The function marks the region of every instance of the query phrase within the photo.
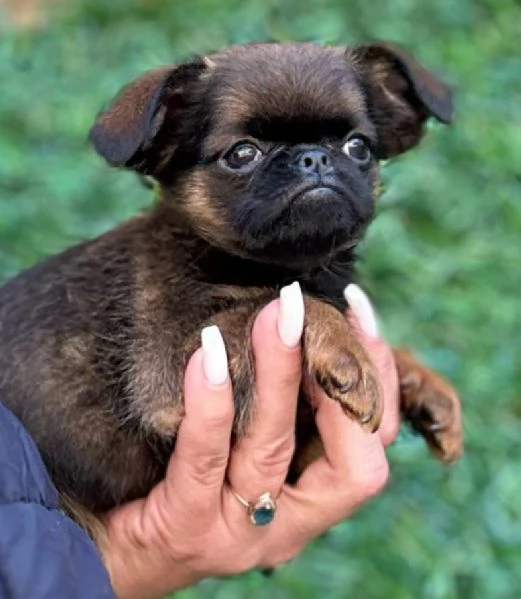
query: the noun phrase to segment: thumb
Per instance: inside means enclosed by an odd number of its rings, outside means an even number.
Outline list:
[[[379,431],[384,445],[392,444],[398,434],[400,422],[399,403],[399,388],[397,371],[392,349],[380,336],[377,318],[371,302],[365,292],[357,284],[349,284],[344,291],[344,295],[349,307],[346,316],[355,333],[370,355],[379,372],[380,382],[383,391],[384,411],[381,425]]]

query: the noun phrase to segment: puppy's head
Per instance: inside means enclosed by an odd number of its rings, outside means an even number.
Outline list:
[[[175,67],[168,67],[149,72],[123,90],[106,111],[100,115],[90,134],[97,151],[113,166],[123,166],[157,178],[163,189],[163,194],[184,221],[211,244],[232,253],[253,259],[305,268],[320,265],[337,252],[356,243],[373,216],[378,161],[406,151],[420,142],[425,121],[431,116],[447,124],[453,114],[449,89],[398,46],[382,43],[352,48],[326,48],[311,44],[256,44],[239,46]]]

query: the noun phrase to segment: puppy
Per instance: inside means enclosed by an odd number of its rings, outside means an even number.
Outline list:
[[[94,125],[90,136],[96,150],[111,166],[128,168],[157,180],[161,190],[159,202],[148,212],[94,240],[79,245],[20,274],[0,289],[0,396],[30,430],[61,493],[67,501],[95,514],[146,494],[163,476],[183,414],[182,387],[184,369],[206,325],[218,325],[225,339],[236,401],[234,436],[239,438],[253,415],[253,371],[250,332],[256,314],[288,284],[298,280],[305,293],[305,328],[303,338],[303,377],[295,457],[288,480],[294,480],[321,449],[306,391],[317,383],[331,399],[340,402],[347,416],[374,432],[382,415],[382,401],[375,367],[344,319],[343,287],[354,279],[356,247],[373,217],[378,187],[378,162],[404,152],[419,143],[429,116],[447,124],[453,114],[449,89],[399,47],[385,43],[346,48],[274,43],[238,46],[176,66],[168,66],[147,73],[123,89]],[[416,362],[410,354],[396,350],[404,414],[442,460],[457,459],[462,449],[460,407],[456,394],[445,381]]]

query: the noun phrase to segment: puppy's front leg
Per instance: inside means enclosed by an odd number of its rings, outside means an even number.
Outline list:
[[[167,330],[157,331],[157,335],[146,344],[147,349],[141,348],[142,360],[136,359],[136,367],[132,381],[132,397],[130,403],[131,408],[139,420],[141,429],[146,433],[165,439],[172,439],[176,434],[180,423],[184,415],[183,398],[184,371],[191,356],[201,344],[200,332],[205,327],[217,324],[223,336],[228,357],[230,375],[233,383],[235,407],[235,432],[239,434],[245,427],[251,414],[253,381],[254,377],[251,343],[251,330],[255,318],[261,307],[269,301],[265,299],[263,301],[251,302],[217,314],[201,324],[188,339],[176,340],[173,336],[169,337]]]
[[[340,403],[345,413],[370,431],[377,430],[381,419],[383,406],[376,368],[370,358],[343,315],[331,306],[312,297],[304,296],[304,326],[302,342],[303,381],[305,388],[317,383],[330,398]],[[211,319],[211,323],[219,326],[225,341],[235,399],[235,434],[240,437],[252,415],[254,379],[255,375],[251,342],[251,332],[255,318],[263,305],[268,302],[265,298],[237,308],[233,311],[220,313]],[[196,344],[189,351],[195,350]]]
[[[394,354],[399,376],[401,409],[405,419],[409,421],[413,428],[422,435],[435,455],[443,461],[448,462],[456,460],[461,456],[463,449],[463,439],[460,401],[453,387],[438,374],[419,363],[417,359],[408,351],[395,349]]]
[[[376,369],[367,352],[352,330],[345,318],[339,311],[326,303],[313,298],[306,298],[305,303],[306,317],[304,335],[305,384],[312,385],[317,383],[329,397],[339,402],[346,414],[371,431],[376,430],[380,424],[383,408],[382,398]]]
[[[375,367],[343,316],[337,310],[325,303],[310,297],[305,297],[305,318],[303,340],[303,368],[305,386],[318,384],[327,395],[341,404],[346,414],[371,430],[378,427],[382,412],[382,401]],[[147,389],[147,401],[144,395],[134,398],[140,402],[142,424],[147,429],[163,438],[174,438],[183,415],[182,392],[184,370],[191,355],[200,345],[200,331],[204,326],[218,325],[225,342],[234,394],[235,408],[235,432],[239,437],[251,418],[253,402],[254,372],[251,332],[255,318],[268,299],[260,298],[224,312],[218,313],[202,324],[196,333],[184,343],[182,351],[174,353],[170,368],[161,372],[155,371],[156,391],[154,395]],[[143,371],[149,379],[150,372]]]

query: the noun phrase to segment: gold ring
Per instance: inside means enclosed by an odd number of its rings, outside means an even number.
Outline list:
[[[249,501],[247,500],[239,494],[230,486],[230,490],[234,496],[243,506],[247,508],[250,521],[256,526],[265,526],[271,523],[274,519],[277,507],[276,501],[269,492],[264,493],[259,496],[257,500],[253,501]]]

